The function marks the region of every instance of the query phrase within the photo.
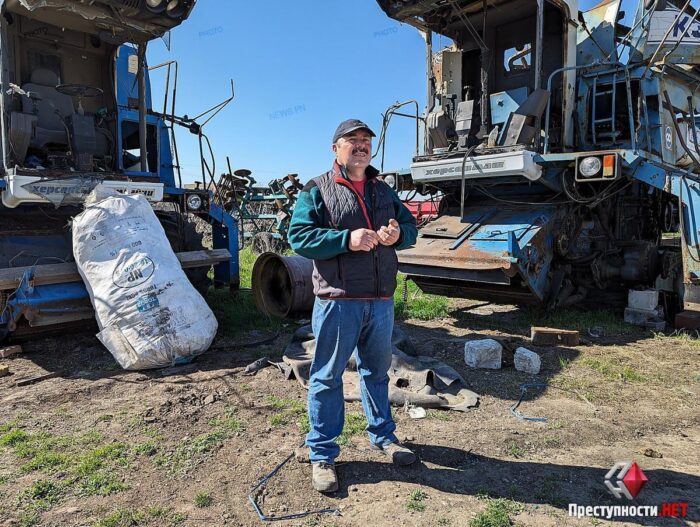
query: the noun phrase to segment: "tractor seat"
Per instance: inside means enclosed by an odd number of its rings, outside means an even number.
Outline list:
[[[42,148],[51,143],[69,146],[69,140],[61,118],[66,119],[75,113],[72,98],[67,95],[59,93],[55,88],[59,83],[58,75],[51,70],[39,68],[32,72],[30,82],[22,86],[22,89],[41,99],[37,100],[27,97],[22,98],[23,113],[38,115],[35,130],[29,145],[36,148]],[[57,110],[61,117],[57,114]]]

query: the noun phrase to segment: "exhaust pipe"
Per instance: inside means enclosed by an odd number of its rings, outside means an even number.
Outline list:
[[[284,318],[309,313],[313,309],[314,299],[312,280],[313,264],[312,260],[299,256],[281,256],[275,253],[267,252],[259,256],[254,264],[252,274],[252,285],[258,309],[269,316]]]

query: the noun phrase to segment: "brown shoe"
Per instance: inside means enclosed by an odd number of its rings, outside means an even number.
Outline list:
[[[391,458],[394,464],[403,466],[413,464],[416,460],[416,455],[409,449],[403,446],[398,441],[384,445],[380,445],[370,444],[371,448],[375,450],[381,451],[386,455]]]
[[[321,462],[312,464],[312,480],[313,488],[318,491],[324,493],[331,493],[338,490],[338,481],[335,466],[332,464]]]

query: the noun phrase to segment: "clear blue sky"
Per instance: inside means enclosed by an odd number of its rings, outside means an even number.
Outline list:
[[[374,0],[306,0],[302,2],[271,0],[263,3],[237,0],[199,0],[189,19],[173,31],[170,52],[160,40],[150,44],[148,58],[150,65],[173,59],[179,62],[177,113],[193,116],[227,97],[230,90],[229,78],[235,79],[236,97],[205,129],[215,150],[217,177],[225,168],[226,155],[230,156],[233,169],[249,168],[260,183],[296,171],[304,182],[328,169],[333,158],[330,146],[333,131],[339,122],[350,117],[363,119],[379,134],[381,123],[381,113],[396,100],[418,99],[422,111],[425,105],[425,45],[417,30],[389,19]],[[385,169],[408,167],[415,143],[415,125],[413,119],[393,118],[388,136]],[[194,136],[182,128],[178,132],[178,144],[185,183],[199,177],[198,147]],[[155,71],[152,78],[154,101],[160,100],[163,76]],[[450,42],[446,38],[436,37],[434,50]],[[593,0],[584,0],[583,7],[594,5]]]

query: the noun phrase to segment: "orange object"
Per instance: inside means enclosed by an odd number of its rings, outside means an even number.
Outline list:
[[[615,175],[614,164],[615,166],[615,155],[604,155],[603,158],[603,177],[614,177]]]

